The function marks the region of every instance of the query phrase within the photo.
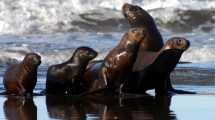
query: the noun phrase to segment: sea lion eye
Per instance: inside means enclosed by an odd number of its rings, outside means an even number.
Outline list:
[[[90,55],[90,52],[88,51],[85,53],[88,55]]]
[[[181,45],[182,44],[182,40],[180,39],[179,38],[176,42],[176,45]]]
[[[84,56],[90,56],[91,55],[89,51],[85,51],[84,53],[83,51]]]

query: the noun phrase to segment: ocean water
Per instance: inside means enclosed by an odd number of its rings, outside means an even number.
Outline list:
[[[151,14],[155,21],[165,41],[172,37],[183,37],[187,39],[191,42],[190,48],[184,52],[177,67],[171,75],[172,81],[176,88],[194,91],[198,91],[199,95],[177,95],[172,97],[172,103],[168,108],[168,119],[199,119],[204,118],[197,113],[202,115],[198,109],[205,109],[209,112],[204,111],[204,116],[208,116],[208,120],[213,119],[214,115],[210,112],[215,109],[214,102],[210,101],[215,99],[215,22],[215,1],[213,0],[127,0],[39,0],[1,0],[0,3],[0,85],[0,91],[4,90],[2,82],[2,77],[6,68],[10,65],[22,61],[26,53],[33,52],[38,53],[42,58],[42,63],[39,67],[38,76],[38,81],[35,90],[37,92],[41,91],[45,86],[46,71],[50,65],[61,63],[69,59],[72,55],[75,49],[81,46],[88,46],[94,49],[99,53],[95,60],[102,60],[107,54],[111,50],[118,44],[126,30],[130,27],[128,23],[124,18],[121,11],[122,6],[125,2],[141,6]],[[47,111],[40,112],[47,104],[44,96],[36,96],[33,101],[38,108],[37,119],[61,119],[72,116],[63,113],[57,117],[50,117]],[[145,108],[131,108],[133,114],[148,119],[153,118],[154,114],[151,117],[151,112],[157,110],[157,108],[144,111]],[[89,118],[99,119],[99,112],[95,110],[93,114],[87,114]],[[9,119],[3,109],[0,109],[1,114],[0,119]],[[0,106],[8,99],[5,97],[0,97]],[[207,103],[205,106],[200,105],[202,100]],[[100,103],[96,103],[96,107],[100,108]],[[191,107],[189,103],[199,107]],[[104,104],[101,109],[107,109]],[[117,105],[121,111],[126,111]],[[192,103],[193,98],[197,101]],[[156,98],[151,99],[156,101]],[[127,104],[125,107],[129,107]],[[152,91],[152,96],[154,95]]]

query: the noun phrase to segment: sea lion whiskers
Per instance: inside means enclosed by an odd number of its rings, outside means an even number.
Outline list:
[[[134,16],[131,12],[127,11],[125,13],[126,18],[127,17],[129,18],[127,19],[135,20],[136,19],[135,14]]]

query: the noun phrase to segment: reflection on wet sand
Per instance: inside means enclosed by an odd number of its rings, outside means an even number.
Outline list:
[[[83,98],[76,97],[71,95],[48,95],[39,97],[46,98],[47,117],[51,119],[81,120],[88,119],[93,119],[110,120],[114,119],[127,120],[133,119],[154,120],[173,120],[177,119],[173,111],[170,110],[171,96],[148,96],[150,95],[142,96],[126,96],[122,97],[114,96],[116,97],[106,96],[90,96]],[[33,101],[33,97],[8,96],[8,99],[4,103],[4,110],[5,118],[11,120],[25,120],[29,119],[32,120],[36,120],[41,113],[41,111],[37,111],[37,108]],[[37,104],[40,109],[41,104]]]
[[[3,105],[5,116],[8,120],[37,120],[37,108],[34,103],[33,98],[34,97],[27,96],[29,97],[13,96],[8,96],[8,98],[4,103],[4,107]]]
[[[58,96],[54,95],[47,95],[46,98],[46,103],[49,117],[53,119],[78,119],[82,120],[88,118],[100,119],[104,120],[117,119],[127,120],[134,119],[142,119],[146,120],[147,119],[151,120],[158,119],[172,120],[177,119],[176,116],[173,111],[170,110],[171,96],[159,96],[151,97],[153,96],[129,97],[121,97],[99,96],[92,96],[85,98],[78,98],[73,96],[67,95]]]
[[[99,111],[98,115],[101,120],[110,120],[114,119],[127,120],[131,120],[132,118],[132,113],[130,109],[125,106],[122,106],[120,103],[120,98],[118,97],[102,96],[92,96],[87,98],[87,99],[92,102],[90,103],[96,104],[99,109]]]
[[[132,111],[133,119],[144,118],[144,119],[159,120],[172,120],[176,119],[176,116],[173,111],[170,110],[171,98],[171,96],[157,96],[153,97],[149,96],[147,97],[136,98],[132,98],[126,99],[121,101],[123,105],[125,105],[131,109],[132,109]]]
[[[176,119],[176,117],[174,113],[169,109],[171,101],[171,96],[154,96],[156,97],[148,96],[143,96],[141,97],[125,97],[117,98],[119,97],[114,98],[94,97],[88,98],[92,101],[98,104],[102,105],[103,109],[100,113],[100,117],[104,120],[115,119],[117,118],[118,119],[128,120],[133,119],[141,119],[148,120],[146,119],[153,120],[172,120]]]
[[[82,120],[86,119],[86,114],[83,108],[84,104],[84,101],[82,101],[78,98],[68,95],[47,95],[46,98],[46,102],[48,114],[50,118],[55,119],[62,119],[69,120],[71,119]]]

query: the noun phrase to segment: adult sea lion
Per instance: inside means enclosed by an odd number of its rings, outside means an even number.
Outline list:
[[[144,41],[143,40],[141,44],[138,53],[138,55],[137,59],[142,59],[141,53],[145,51],[157,51],[161,49],[164,43],[163,44],[163,39],[159,31],[158,30],[154,20],[150,14],[143,9],[141,7],[132,5],[127,3],[125,3],[122,8],[122,11],[127,21],[130,23],[131,27],[143,27],[147,28],[147,32],[146,30],[147,35]]]
[[[63,63],[55,65],[53,65],[49,67],[47,72],[46,87],[46,93],[49,94],[65,94],[66,92],[70,94],[74,94],[76,95],[86,91],[86,85],[82,79],[82,77],[88,64],[90,60],[94,59],[97,55],[97,52],[94,50],[88,47],[84,46],[77,48],[72,57],[67,61]]]
[[[139,65],[139,62],[137,61],[144,61],[144,58],[146,54],[152,54],[148,51],[156,52],[160,50],[164,44],[163,41],[163,39],[157,27],[153,18],[150,14],[140,7],[136,5],[132,5],[127,3],[125,3],[122,8],[122,11],[125,17],[132,27],[146,27],[147,29],[146,33],[147,35],[144,41],[142,41],[140,48],[138,52],[137,59],[134,66],[134,70],[140,70],[146,66],[142,65]],[[170,75],[167,80],[166,88],[170,91],[175,93],[182,94],[190,94],[190,92],[181,90],[178,90],[174,89],[172,85],[170,79]],[[148,57],[148,62],[145,61],[144,63],[149,65],[151,60]]]
[[[122,8],[122,12],[126,19],[129,23],[131,26],[131,28],[136,27],[143,27],[147,29],[146,34],[147,32],[147,36],[146,36],[144,41],[142,41],[138,52],[137,60],[142,60],[143,56],[145,51],[152,51],[156,52],[160,50],[164,44],[163,41],[163,39],[158,29],[157,28],[156,24],[152,16],[147,12],[143,9],[141,7],[132,5],[127,3],[125,3]],[[97,61],[93,63],[96,64],[94,63],[99,62],[101,61]]]
[[[36,84],[37,80],[37,71],[38,67],[41,63],[41,58],[38,54],[34,53],[28,53],[20,64],[15,64],[9,67],[4,74],[3,79],[3,83],[7,94],[16,94],[20,95],[33,94],[33,90]]]
[[[143,68],[137,69],[135,68],[140,68],[134,66],[133,71],[134,71],[131,78],[130,76],[130,80],[127,81],[122,88],[122,92],[145,94],[146,91],[150,89],[155,89],[156,94],[168,94],[172,91],[168,87],[168,80],[171,73],[174,69],[179,61],[180,58],[182,54],[185,50],[187,50],[190,45],[189,41],[183,38],[179,37],[173,37],[166,42],[162,48],[162,49],[157,52],[145,52],[144,58],[140,61],[135,61],[139,64],[135,64],[140,66]],[[179,90],[178,92],[187,93],[191,94],[195,92],[191,92],[183,91]]]
[[[102,63],[99,63],[94,65],[87,70],[84,76],[84,79],[87,80],[89,87],[90,92],[81,95],[86,95],[100,92],[104,93],[105,92],[112,94],[115,94],[115,91],[122,85],[132,72],[132,69],[137,57],[137,51],[139,50],[140,44],[144,39],[147,35],[145,33],[145,28],[141,27],[137,28],[132,28],[127,31],[118,45],[107,55]]]

